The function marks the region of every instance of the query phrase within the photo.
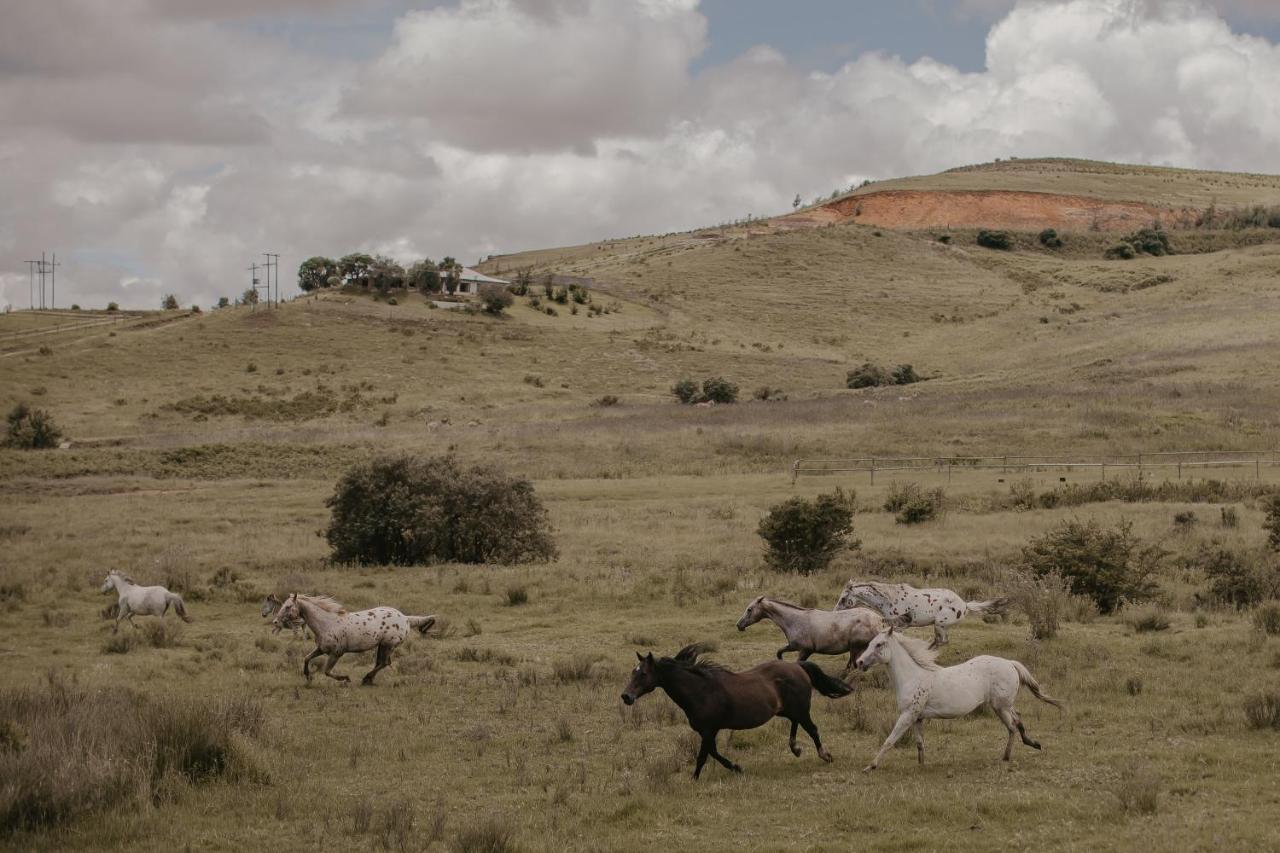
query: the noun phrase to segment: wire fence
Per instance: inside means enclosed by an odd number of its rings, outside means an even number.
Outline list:
[[[958,456],[940,457],[868,457],[841,459],[796,459],[791,472],[793,485],[801,476],[823,476],[866,473],[874,485],[877,473],[912,472],[945,475],[949,482],[954,471],[997,471],[1008,474],[1059,471],[1096,471],[1103,481],[1110,475],[1130,472],[1142,477],[1149,471],[1164,471],[1166,475],[1176,473],[1178,479],[1211,470],[1234,469],[1261,481],[1264,468],[1273,468],[1280,464],[1280,452],[1273,450],[1217,450],[1213,451],[1176,451],[1079,457],[1044,455]]]

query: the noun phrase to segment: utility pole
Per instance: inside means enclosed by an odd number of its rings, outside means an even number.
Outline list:
[[[52,256],[50,267],[51,291],[50,308],[56,308],[56,268],[59,264],[56,260],[56,251]]]
[[[278,262],[279,254],[277,253],[264,252],[267,262],[266,266],[268,271],[267,277],[268,301],[270,305],[271,271],[273,267],[275,271],[276,292],[275,290],[275,305],[278,309],[280,303]]]
[[[35,268],[39,261],[33,260],[28,260],[29,270],[29,306],[32,311],[35,308],[34,287]]]

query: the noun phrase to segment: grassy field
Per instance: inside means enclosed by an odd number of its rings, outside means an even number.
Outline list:
[[[0,316],[0,407],[22,401],[51,411],[72,444],[67,450],[0,450],[0,646],[7,690],[70,682],[90,690],[126,685],[155,700],[251,697],[263,703],[265,730],[246,745],[256,769],[249,777],[192,785],[143,807],[93,812],[56,828],[0,837],[11,849],[476,849],[498,837],[521,850],[905,850],[1068,849],[1268,849],[1278,846],[1276,732],[1247,725],[1245,697],[1280,687],[1280,639],[1255,629],[1250,613],[1205,603],[1207,578],[1184,559],[1204,544],[1254,551],[1265,541],[1258,501],[1104,503],[1016,511],[1007,498],[1016,477],[998,472],[809,478],[791,484],[796,457],[1053,453],[1086,456],[1169,450],[1274,449],[1280,436],[1279,243],[1206,235],[1175,256],[1108,263],[1088,237],[1056,254],[1023,243],[1012,253],[852,225],[749,237],[749,229],[639,238],[490,259],[484,270],[590,277],[596,312],[522,298],[502,319],[434,309],[419,295],[326,294],[267,309],[134,314],[98,327],[99,315]],[[896,716],[884,672],[858,676],[854,696],[816,702],[815,719],[836,763],[789,755],[782,721],[720,743],[747,771],[736,777],[713,765],[690,781],[695,745],[679,711],[658,693],[627,709],[618,700],[638,650],[669,654],[694,639],[717,642],[714,658],[736,669],[770,658],[783,641],[771,625],[733,629],[747,601],[761,592],[828,608],[852,574],[950,586],[970,597],[1000,594],[1027,541],[1070,519],[1132,522],[1136,535],[1171,552],[1157,579],[1168,628],[1139,632],[1130,616],[1077,613],[1054,640],[1032,641],[1023,615],[955,627],[943,664],[986,652],[1021,659],[1069,709],[1063,716],[1024,693],[1018,705],[1042,754],[1021,748],[1003,765],[1004,729],[988,714],[926,726],[927,764],[918,768],[908,738],[873,776],[860,773]],[[550,511],[561,556],[550,565],[350,569],[327,564],[325,501],[345,466],[383,450],[453,454],[532,478]],[[301,677],[307,642],[270,633],[257,611],[262,594],[297,590],[330,593],[354,609],[383,604],[442,618],[442,628],[411,640],[371,690]],[[856,549],[810,578],[766,570],[755,526],[773,503],[838,487],[857,491]],[[114,647],[99,588],[108,567],[183,588],[195,622]],[[946,489],[949,511],[926,525],[901,525],[881,507],[886,491],[907,478]],[[706,409],[677,406],[667,392],[674,380],[721,375],[741,385],[743,403]],[[851,392],[844,374],[864,361],[913,364],[927,382]],[[367,655],[344,658],[338,670],[356,676],[372,666]],[[1059,471],[1033,474],[1037,492],[1058,487]],[[785,393],[781,402],[749,400],[763,386]],[[1238,527],[1218,523],[1226,505],[1238,511]],[[0,751],[22,741],[0,726]]]

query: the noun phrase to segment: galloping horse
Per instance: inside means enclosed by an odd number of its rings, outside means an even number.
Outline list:
[[[162,586],[141,586],[136,584],[133,579],[114,569],[108,572],[101,590],[104,594],[114,589],[118,594],[118,602],[113,633],[118,632],[119,621],[127,618],[135,630],[137,626],[133,621],[133,615],[155,615],[163,618],[171,604],[182,620],[189,623],[193,620],[188,616],[181,596],[168,590]]]
[[[934,649],[948,642],[947,628],[971,612],[982,613],[997,611],[1007,603],[1007,597],[984,601],[966,601],[954,591],[940,588],[918,589],[906,584],[893,584],[873,582],[857,582],[850,580],[833,608],[838,611],[852,608],[861,603],[878,611],[886,619],[900,627],[934,626],[934,639],[930,647]]]
[[[864,671],[881,662],[888,663],[900,714],[892,730],[866,771],[876,769],[886,753],[905,733],[907,728],[913,728],[920,764],[924,763],[923,720],[933,718],[951,719],[963,716],[984,705],[991,708],[1008,730],[1008,740],[1002,760],[1010,761],[1016,731],[1027,746],[1040,750],[1042,746],[1026,734],[1022,721],[1013,706],[1020,687],[1025,685],[1035,697],[1060,709],[1063,704],[1047,695],[1026,667],[1018,661],[983,655],[951,667],[941,667],[935,663],[937,652],[925,647],[924,641],[896,633],[892,627],[877,636],[857,661],[858,668]]]
[[[278,634],[283,628],[287,627],[291,629],[296,640],[300,630],[305,640],[307,633],[305,623],[301,618],[297,618],[286,624],[278,624],[272,619],[273,633]],[[272,594],[268,594],[262,601],[261,614],[262,618],[273,617],[284,603]]]
[[[283,626],[300,617],[316,638],[316,648],[303,661],[303,676],[310,682],[310,661],[322,655],[329,656],[322,673],[340,682],[350,682],[349,676],[332,674],[332,669],[344,653],[377,650],[375,667],[362,678],[362,685],[371,685],[380,670],[390,665],[392,651],[405,640],[411,628],[425,635],[436,620],[436,616],[408,616],[396,609],[383,606],[349,614],[338,601],[325,596],[310,596],[293,593],[280,605],[272,624]]]
[[[709,755],[730,771],[741,772],[742,768],[719,753],[715,741],[721,729],[744,730],[761,726],[778,715],[791,721],[789,748],[797,758],[802,752],[796,744],[797,727],[802,727],[811,738],[821,759],[829,763],[833,758],[822,745],[818,731],[810,716],[811,693],[816,689],[825,696],[834,698],[846,695],[854,688],[827,675],[817,665],[809,662],[770,661],[739,673],[732,673],[717,664],[698,658],[706,646],[696,643],[682,649],[673,657],[636,656],[639,661],[621,697],[625,705],[632,705],[637,699],[660,686],[685,713],[691,728],[702,737],[693,778],[699,777]]]
[[[797,661],[805,661],[814,653],[835,655],[849,653],[849,659],[845,672],[853,668],[857,657],[877,634],[886,627],[884,619],[875,611],[860,607],[844,610],[828,611],[805,608],[781,600],[760,596],[751,601],[736,626],[741,631],[761,620],[768,619],[781,629],[788,643],[777,651],[777,658],[790,651],[799,652]]]

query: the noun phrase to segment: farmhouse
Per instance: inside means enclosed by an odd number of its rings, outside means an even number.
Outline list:
[[[507,286],[509,282],[505,280],[485,275],[467,267],[463,267],[460,273],[456,294],[462,294],[473,295],[477,294],[483,285]]]

